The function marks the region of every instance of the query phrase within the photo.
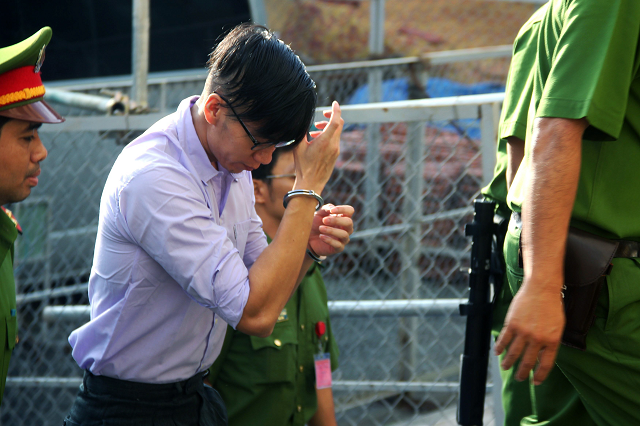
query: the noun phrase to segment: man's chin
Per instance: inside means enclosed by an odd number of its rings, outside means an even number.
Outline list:
[[[11,195],[8,200],[7,203],[17,203],[22,201],[29,197],[31,194],[31,187],[28,187],[28,188],[21,192],[16,194],[11,194]]]

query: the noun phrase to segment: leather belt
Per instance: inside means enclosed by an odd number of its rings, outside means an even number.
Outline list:
[[[636,241],[628,240],[618,240],[610,239],[609,241],[619,244],[613,256],[615,258],[640,258],[640,242]],[[518,228],[522,230],[522,221],[521,214],[517,212],[512,212],[512,219]]]

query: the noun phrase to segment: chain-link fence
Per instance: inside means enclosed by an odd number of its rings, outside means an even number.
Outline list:
[[[455,424],[452,411],[457,399],[457,379],[464,325],[457,313],[458,299],[466,295],[467,277],[460,269],[468,266],[468,242],[462,226],[471,219],[470,203],[478,192],[484,177],[491,173],[494,156],[495,130],[500,94],[495,95],[344,106],[345,126],[341,142],[341,154],[325,194],[327,202],[352,204],[356,209],[356,232],[345,253],[328,262],[324,274],[331,303],[332,322],[341,352],[339,370],[333,375],[337,417],[340,425]],[[58,425],[72,403],[82,373],[69,354],[68,334],[88,319],[86,285],[92,262],[100,196],[106,177],[121,148],[162,114],[122,117],[69,117],[66,124],[42,127],[41,136],[50,153],[43,165],[41,182],[28,200],[12,206],[25,231],[17,242],[15,267],[19,316],[19,342],[13,354],[1,414],[2,424]],[[178,98],[189,83],[179,82],[166,86]]]

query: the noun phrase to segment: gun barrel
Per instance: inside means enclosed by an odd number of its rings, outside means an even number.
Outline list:
[[[487,371],[489,356],[492,310],[490,285],[491,265],[491,247],[493,239],[493,219],[495,203],[487,200],[474,200],[474,221],[465,227],[466,234],[472,237],[471,262],[469,277],[469,302],[460,305],[460,313],[467,316],[465,336],[464,352],[461,357],[460,386],[457,415],[458,425],[469,426],[482,425],[486,387]]]

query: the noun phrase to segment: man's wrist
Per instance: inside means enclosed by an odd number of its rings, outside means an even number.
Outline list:
[[[327,256],[320,256],[317,254],[315,252],[311,247],[312,246],[308,245],[306,250],[307,254],[311,259],[317,263],[322,263],[325,259],[326,261]]]
[[[297,180],[294,184],[293,190],[313,190],[316,194],[321,195],[322,190],[323,190],[325,185],[324,184],[320,184],[317,182],[313,182],[306,180]]]

